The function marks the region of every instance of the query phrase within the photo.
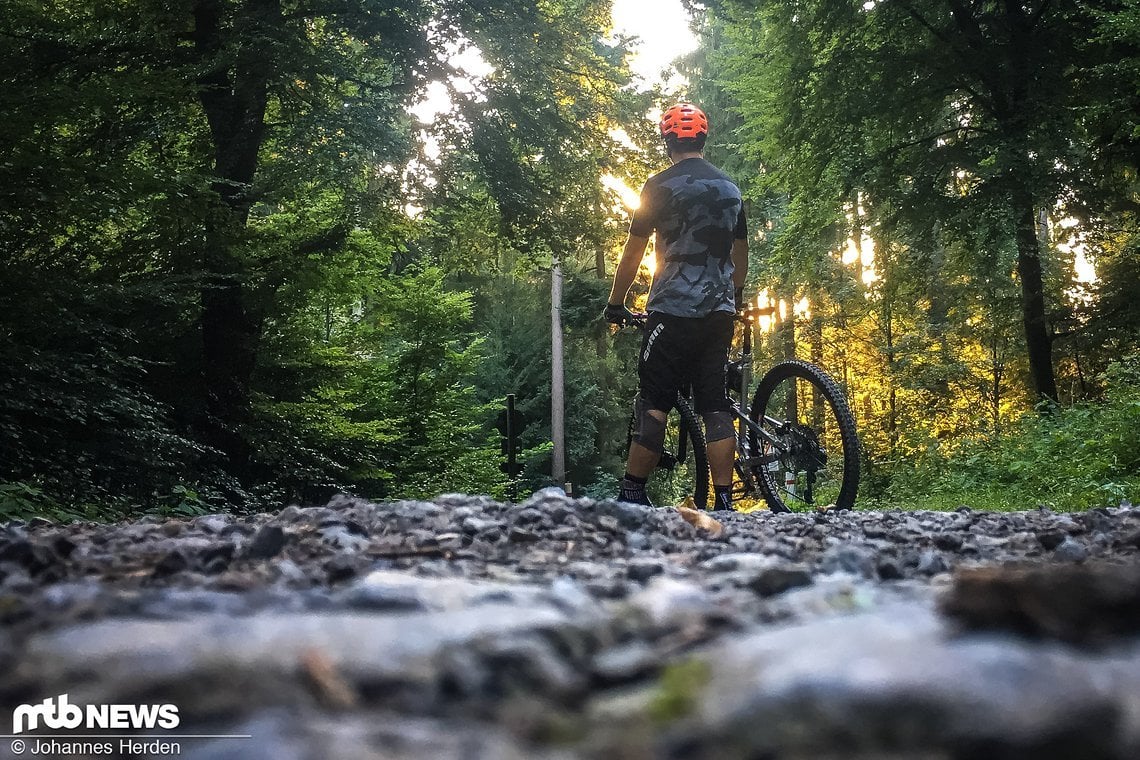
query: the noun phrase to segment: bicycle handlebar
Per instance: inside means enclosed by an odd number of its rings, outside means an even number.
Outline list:
[[[775,314],[777,310],[775,306],[771,306],[763,308],[750,304],[743,309],[735,312],[734,317],[737,321],[748,322],[763,316],[771,316]],[[630,318],[619,323],[615,323],[619,328],[631,326],[643,329],[648,319],[648,313],[631,312]]]
[[[620,323],[615,323],[620,327],[633,326],[643,330],[648,320],[648,314],[646,313],[631,312],[629,319],[624,320]]]

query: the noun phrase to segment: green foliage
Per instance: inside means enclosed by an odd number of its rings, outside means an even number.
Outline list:
[[[22,519],[37,515],[56,514],[60,507],[56,502],[44,493],[42,489],[30,483],[20,481],[0,483],[0,520]]]
[[[457,489],[501,494],[505,482],[497,467],[498,445],[487,439],[486,421],[490,413],[475,400],[471,384],[483,361],[481,340],[470,332],[471,311],[470,294],[446,289],[440,269],[413,268],[401,274],[353,278],[354,284],[373,283],[358,302],[348,298],[338,305],[328,302],[329,292],[319,291],[321,302],[291,314],[293,321],[272,333],[274,353],[284,360],[264,369],[266,393],[258,402],[256,424],[249,432],[257,445],[256,461],[275,477],[268,483],[278,490],[262,495],[277,501],[326,499],[334,491],[349,489],[373,497],[423,497]],[[369,304],[352,317],[350,312],[360,303]]]
[[[0,1],[0,108],[5,114],[7,151],[0,161],[0,378],[0,460],[6,514],[115,517],[140,511],[186,516],[207,509],[263,509],[348,488],[377,497],[429,496],[442,491],[505,492],[489,402],[499,394],[488,360],[487,291],[472,295],[463,275],[539,277],[551,251],[574,257],[608,243],[614,227],[597,177],[611,159],[609,129],[634,99],[618,92],[626,81],[622,47],[605,42],[609,5],[601,0],[545,2],[333,3],[261,5],[227,0],[190,4]],[[447,148],[438,163],[419,152],[409,112],[429,83],[450,81],[454,50],[473,45],[495,69],[471,94],[454,91],[454,113],[427,128]],[[533,479],[549,454],[537,425],[528,441]],[[538,407],[549,390],[541,380],[524,394]],[[421,219],[404,211],[409,202],[425,209]],[[583,317],[571,328],[592,334]]]
[[[0,264],[0,271],[9,285],[0,291],[0,309],[7,317],[0,347],[0,438],[7,442],[0,449],[0,469],[6,481],[41,482],[39,495],[49,502],[72,504],[114,499],[143,500],[155,489],[172,488],[205,460],[209,451],[173,430],[170,408],[147,390],[148,375],[156,368],[138,355],[138,341],[134,332],[118,324],[134,301],[147,302],[147,296],[114,286],[90,287],[85,290],[49,285],[42,272]]]
[[[963,503],[984,508],[1025,509],[1041,504],[1066,510],[1118,505],[1123,500],[1140,501],[1140,355],[1134,354],[1110,365],[1102,379],[1107,389],[1104,401],[1082,403],[1046,414],[1024,416],[1014,428],[998,438],[983,438],[961,443],[948,450],[933,448],[910,468],[897,467],[886,500],[888,504],[910,506],[956,506]]]

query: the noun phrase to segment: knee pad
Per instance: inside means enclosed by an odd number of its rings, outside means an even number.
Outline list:
[[[705,426],[706,443],[710,443],[734,437],[736,433],[731,413],[726,411],[715,411],[702,414]]]
[[[634,426],[632,439],[644,448],[659,453],[663,452],[666,430],[666,422],[657,418],[650,413],[651,407],[639,394],[634,403]]]

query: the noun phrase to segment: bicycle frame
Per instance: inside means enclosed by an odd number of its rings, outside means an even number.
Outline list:
[[[786,452],[787,448],[781,441],[770,434],[758,424],[750,419],[747,403],[748,393],[751,384],[752,356],[752,317],[765,311],[752,306],[736,319],[745,325],[741,358],[735,362],[729,362],[738,366],[741,372],[741,382],[736,391],[739,395],[739,400],[731,405],[731,411],[740,422],[764,441],[782,452]],[[764,415],[764,421],[774,428],[782,424],[780,420]],[[742,428],[738,433],[738,453],[746,454],[741,444],[745,432]]]

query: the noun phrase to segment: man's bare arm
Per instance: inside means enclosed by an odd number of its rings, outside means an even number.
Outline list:
[[[627,295],[636,277],[638,269],[643,259],[649,238],[629,235],[615,272],[613,286],[608,300],[609,304],[624,304]]]

